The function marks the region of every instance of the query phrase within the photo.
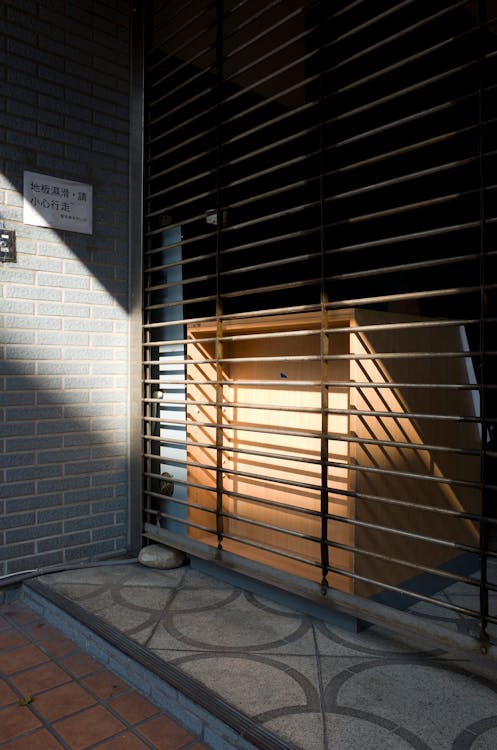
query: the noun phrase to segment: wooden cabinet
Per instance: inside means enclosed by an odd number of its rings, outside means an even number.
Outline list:
[[[382,587],[368,584],[368,579],[394,585],[419,573],[412,565],[436,568],[461,554],[452,544],[473,545],[478,542],[478,530],[472,521],[453,514],[480,512],[478,483],[479,457],[467,453],[480,447],[477,392],[467,388],[474,380],[470,358],[464,355],[466,346],[464,330],[454,324],[368,310],[353,309],[330,312],[323,337],[321,316],[313,314],[257,317],[223,323],[222,345],[216,344],[216,328],[211,325],[193,325],[188,328],[187,363],[188,520],[190,536],[216,546],[216,529],[224,531],[223,548],[301,577],[321,581],[321,508],[324,501],[328,515],[330,586],[367,595],[378,593]],[[216,526],[216,508],[222,508],[222,526]]]

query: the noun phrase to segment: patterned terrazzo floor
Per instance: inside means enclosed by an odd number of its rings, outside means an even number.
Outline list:
[[[302,750],[361,750],[373,748],[388,750],[494,750],[497,746],[497,676],[479,674],[470,668],[470,663],[442,650],[397,637],[374,627],[356,634],[286,608],[186,566],[175,570],[157,571],[133,564],[76,570],[42,576],[42,583],[110,624],[167,663],[171,664],[290,744]],[[426,611],[426,605],[419,605],[419,614],[435,617]],[[447,625],[460,628],[456,619]]]

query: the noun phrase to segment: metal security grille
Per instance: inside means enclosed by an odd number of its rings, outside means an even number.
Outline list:
[[[299,582],[353,595],[354,600],[408,608],[487,641],[497,623],[495,383],[496,289],[497,3],[447,0],[322,0],[156,0],[147,4],[145,131],[144,402],[144,535],[202,555],[243,561],[254,570],[276,570],[290,591]]]

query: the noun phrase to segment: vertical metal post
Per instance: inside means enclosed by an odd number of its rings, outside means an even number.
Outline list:
[[[480,192],[480,351],[480,376],[481,444],[480,464],[482,496],[481,501],[480,540],[480,639],[482,652],[486,652],[489,638],[486,631],[488,622],[489,607],[487,554],[489,541],[488,521],[484,520],[488,515],[489,510],[488,493],[486,486],[486,446],[488,430],[486,408],[486,377],[485,354],[487,342],[486,331],[487,302],[485,288],[486,274],[485,263],[486,241],[485,223],[486,217],[486,207],[484,161],[484,121],[485,117],[484,106],[484,71],[485,51],[484,47],[486,24],[486,0],[478,0],[479,72],[478,113],[478,137]]]
[[[328,325],[328,315],[326,305],[327,299],[325,290],[323,288],[322,295],[320,345],[321,363],[321,558],[322,576],[321,587],[324,595],[328,587],[327,577],[329,562],[328,533],[328,507],[329,501],[328,478],[329,442],[328,433],[329,426],[328,403],[328,363],[327,356],[329,352],[329,339],[327,331]]]
[[[328,529],[328,515],[329,501],[328,478],[329,443],[328,433],[329,429],[328,398],[328,361],[327,357],[329,353],[328,312],[327,308],[328,300],[325,278],[325,192],[324,175],[325,171],[324,158],[325,141],[324,124],[325,120],[324,105],[324,89],[323,72],[324,68],[323,47],[324,4],[322,1],[319,5],[319,106],[320,124],[319,128],[320,150],[319,162],[320,218],[321,285],[320,295],[321,307],[320,352],[321,360],[321,451],[321,564],[322,574],[321,589],[323,594],[327,592],[328,585],[327,576],[329,564]]]
[[[222,325],[221,311],[218,309],[217,315],[216,336],[216,529],[218,540],[218,550],[222,550],[222,543],[224,532],[223,499],[223,445],[224,441],[223,418],[223,388],[222,381],[223,377],[222,368],[222,362],[218,361],[223,358],[223,343],[221,339],[223,330]]]
[[[136,554],[141,545],[143,489],[143,467],[142,462],[143,446],[141,437],[143,420],[142,322],[143,235],[144,123],[144,60],[145,10],[143,0],[137,0],[131,4],[131,68],[130,91],[130,161],[129,184],[129,383],[129,406],[128,501],[129,525],[128,530],[128,548],[131,553]]]
[[[223,500],[223,445],[224,441],[223,418],[223,407],[224,397],[222,381],[223,377],[223,365],[221,361],[223,357],[223,324],[222,320],[223,310],[221,292],[221,247],[222,235],[221,176],[220,172],[221,150],[222,103],[223,93],[223,62],[224,46],[223,42],[224,26],[224,0],[217,0],[216,7],[216,73],[217,77],[216,86],[216,206],[217,225],[216,230],[216,341],[215,345],[216,361],[216,528],[218,540],[218,550],[222,550],[222,543],[224,531]]]

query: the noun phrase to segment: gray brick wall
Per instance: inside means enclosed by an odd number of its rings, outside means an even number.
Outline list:
[[[17,233],[17,264],[0,263],[0,575],[33,567],[111,555],[127,550],[127,364],[128,346],[127,281],[128,255],[129,11],[127,0],[1,0],[0,11],[0,222]],[[22,195],[24,169],[93,185],[93,235],[86,235],[23,224]]]

